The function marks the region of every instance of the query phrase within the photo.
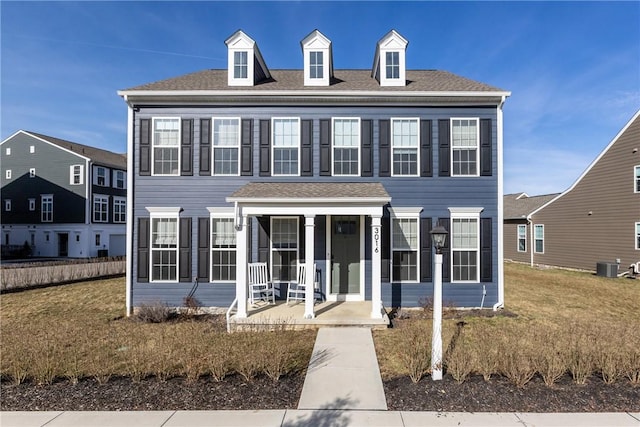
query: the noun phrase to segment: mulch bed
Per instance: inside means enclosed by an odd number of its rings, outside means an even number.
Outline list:
[[[295,409],[302,389],[304,376],[284,377],[277,383],[263,376],[248,382],[236,374],[218,383],[206,377],[191,383],[181,378],[175,378],[162,382],[152,377],[136,383],[127,378],[113,378],[104,384],[99,384],[92,379],[83,380],[74,385],[62,380],[43,387],[27,383],[16,386],[2,382],[0,409],[7,411],[16,410],[38,411],[47,410],[193,410],[248,409]],[[389,410],[424,411],[501,412],[636,412],[640,411],[640,387],[634,387],[624,379],[608,386],[594,376],[586,385],[575,385],[567,375],[552,388],[546,386],[540,378],[535,378],[523,388],[517,388],[502,377],[486,382],[479,376],[471,377],[460,385],[446,374],[444,380],[435,382],[427,377],[415,385],[406,377],[386,381],[384,387]]]

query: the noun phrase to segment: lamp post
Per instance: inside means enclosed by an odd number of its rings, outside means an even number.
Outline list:
[[[445,243],[448,232],[444,227],[439,225],[434,228],[430,232],[436,251],[434,265],[435,263],[434,280],[433,285],[434,289],[433,302],[433,321],[431,362],[432,376],[432,380],[442,380],[443,375],[442,370],[442,268],[443,260],[441,250]]]

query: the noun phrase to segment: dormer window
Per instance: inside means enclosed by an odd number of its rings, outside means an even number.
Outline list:
[[[266,66],[261,54],[255,41],[253,40],[243,32],[239,30],[225,41],[228,49],[228,86],[253,86],[261,81],[271,77],[270,73]]]
[[[301,41],[301,45],[303,50],[304,70],[304,86],[329,86],[333,73],[331,41],[316,29]]]
[[[401,35],[394,30],[391,30],[377,43],[372,71],[372,75],[380,84],[380,86],[406,86],[406,63],[405,54],[408,43]]]

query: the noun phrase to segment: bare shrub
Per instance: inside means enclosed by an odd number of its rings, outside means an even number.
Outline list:
[[[475,324],[473,330],[468,332],[468,336],[473,332],[473,341],[469,346],[471,351],[475,352],[473,371],[481,375],[485,381],[489,381],[493,375],[498,373],[498,369],[500,357],[499,348],[495,344],[501,334],[501,330],[495,328],[495,326],[486,322]]]
[[[565,338],[559,330],[552,329],[548,326],[541,326],[536,328],[535,341],[535,345],[537,350],[533,355],[534,368],[540,375],[547,386],[552,386],[567,372],[569,360],[569,355],[565,345]]]
[[[46,331],[44,331],[40,334],[32,337],[33,350],[39,355],[33,359],[32,370],[32,376],[35,382],[40,385],[44,385],[51,384],[58,374],[60,361],[59,349],[57,344],[57,340]]]
[[[624,364],[624,371],[625,375],[631,383],[636,386],[640,384],[640,349],[636,348],[634,351],[630,351],[625,359]]]
[[[431,364],[431,324],[422,322],[409,322],[401,328],[399,332],[401,335],[401,342],[398,347],[398,355],[412,382],[417,383],[425,375],[429,372]]]
[[[472,341],[464,329],[465,322],[458,322],[456,330],[448,347],[444,356],[444,360],[446,367],[446,372],[452,376],[456,382],[463,383],[473,371],[473,367],[477,365],[477,354],[471,347]]]
[[[202,303],[196,298],[190,295],[183,299],[183,305],[186,309],[186,316],[194,316],[200,313],[202,307]]]
[[[529,325],[514,323],[504,329],[504,333],[498,344],[501,357],[499,365],[500,372],[511,382],[518,387],[523,387],[532,379],[536,372],[534,360],[534,355],[537,351],[532,329]]]
[[[148,342],[148,346],[147,351],[150,351],[151,364],[150,369],[159,381],[163,382],[177,374],[177,352],[182,351],[179,346],[177,338],[173,328],[167,327],[162,327],[154,337],[153,341]]]
[[[204,361],[206,365],[207,369],[213,380],[217,381],[221,381],[234,370],[232,361],[234,356],[232,348],[233,339],[236,335],[221,334],[215,336],[215,340],[208,340],[206,347],[206,352],[204,356]]]
[[[148,304],[141,304],[138,308],[136,315],[137,319],[143,322],[152,323],[160,323],[165,322],[170,319],[172,314],[172,310],[164,302],[156,301]]]
[[[181,371],[189,382],[195,382],[207,372],[207,361],[205,357],[206,348],[205,344],[208,336],[205,332],[203,326],[194,322],[186,322],[186,324],[180,326],[180,333],[178,334],[180,346],[179,360]]]
[[[263,358],[259,356],[262,343],[258,335],[265,333],[249,332],[240,332],[233,335],[237,338],[234,343],[233,350],[235,365],[235,370],[247,381],[251,381],[263,370]]]
[[[0,357],[0,363],[2,375],[7,375],[11,380],[14,385],[18,385],[27,379],[30,372],[30,368],[33,362],[33,358],[39,355],[34,352],[29,339],[24,339],[30,334],[24,326],[17,325],[11,328],[3,328],[2,333],[2,357]]]
[[[283,332],[272,332],[266,334],[264,345],[260,347],[260,356],[262,359],[261,363],[265,374],[276,383],[282,376],[287,373],[290,367],[292,356],[292,337],[291,333]]]
[[[575,324],[570,329],[569,356],[568,370],[571,374],[574,381],[578,384],[585,384],[594,371],[594,356],[593,343],[595,342],[587,326],[583,325]]]

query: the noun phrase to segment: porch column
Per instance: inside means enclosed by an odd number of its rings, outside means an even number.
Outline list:
[[[314,304],[315,294],[314,285],[315,279],[314,258],[315,260],[314,249],[315,215],[305,215],[305,266],[306,270],[305,293],[305,306],[304,319],[312,319],[315,317],[314,310]]]
[[[371,232],[372,252],[371,257],[372,305],[371,319],[382,319],[381,284],[381,246],[383,243],[381,237],[381,216],[371,216]]]
[[[247,260],[248,244],[247,221],[247,216],[241,215],[235,219],[240,223],[236,223],[236,296],[238,303],[236,317],[239,318],[247,318]]]

